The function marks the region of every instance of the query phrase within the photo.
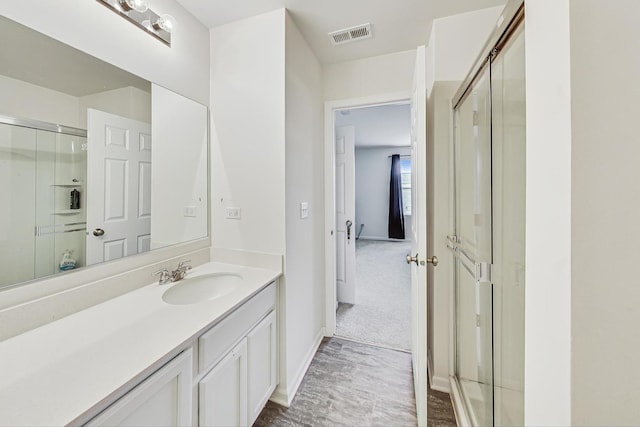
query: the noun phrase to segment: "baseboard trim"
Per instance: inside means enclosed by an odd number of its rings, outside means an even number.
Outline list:
[[[369,236],[362,236],[358,237],[358,240],[367,240],[376,241],[395,242],[406,242],[410,240],[406,239],[397,239],[385,237]]]
[[[449,394],[451,393],[449,380],[447,378],[439,377],[435,377],[435,376],[431,378],[431,387],[434,391],[435,390]]]
[[[280,383],[269,400],[277,404],[288,408],[291,404],[314,357],[325,335],[325,328],[323,327],[316,336],[304,359],[304,361],[293,380],[286,385]]]
[[[428,372],[431,389],[449,394],[451,393],[450,382],[448,378],[444,377],[435,376],[434,371],[433,365],[432,356],[429,350],[427,359],[428,365]]]

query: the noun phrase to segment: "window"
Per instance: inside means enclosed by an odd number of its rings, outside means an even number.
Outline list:
[[[411,158],[401,158],[400,162],[401,172],[402,195],[403,201],[403,211],[404,215],[410,215],[412,206],[411,199],[411,185],[412,181],[411,164]]]

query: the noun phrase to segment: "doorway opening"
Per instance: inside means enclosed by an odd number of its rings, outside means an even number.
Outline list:
[[[411,155],[411,107],[408,101],[379,105],[370,105],[334,110],[335,153],[336,227],[337,232],[336,271],[337,300],[336,315],[336,336],[374,345],[405,351],[411,351],[411,269],[406,262],[406,257],[411,251],[411,188],[412,184]]]

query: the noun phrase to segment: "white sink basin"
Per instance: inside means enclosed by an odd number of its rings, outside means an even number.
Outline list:
[[[186,305],[198,303],[211,300],[225,296],[235,290],[242,280],[242,276],[235,273],[221,272],[219,273],[212,273],[186,278],[176,283],[170,288],[163,293],[162,298],[167,303],[177,305]]]

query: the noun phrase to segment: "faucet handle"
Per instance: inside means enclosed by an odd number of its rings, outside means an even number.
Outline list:
[[[191,269],[192,267],[193,266],[187,264],[192,262],[190,261],[192,260],[184,260],[186,261],[182,261],[179,263],[177,268],[179,269],[184,267],[187,269]]]
[[[165,268],[152,273],[154,274],[152,275],[160,275],[159,282],[160,285],[165,284],[171,281],[172,281],[172,276],[170,272]]]

